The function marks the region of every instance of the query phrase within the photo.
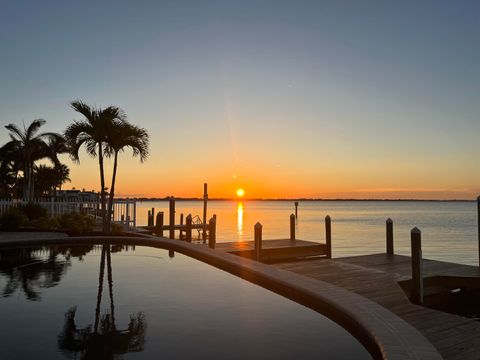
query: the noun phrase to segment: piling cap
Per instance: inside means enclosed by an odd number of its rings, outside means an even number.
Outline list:
[[[189,216],[188,214],[186,218],[190,218],[191,220],[192,216],[190,213]]]
[[[330,220],[331,218],[328,214],[325,218],[326,220]]]
[[[421,234],[420,228],[419,230],[417,227],[415,227],[411,230],[411,234]]]
[[[392,223],[394,221],[390,218],[389,218],[385,221],[388,223]]]
[[[290,216],[290,218],[294,218],[296,216],[292,213]]]
[[[260,228],[261,229],[263,227],[261,223],[257,222],[254,226],[255,229],[259,229]]]

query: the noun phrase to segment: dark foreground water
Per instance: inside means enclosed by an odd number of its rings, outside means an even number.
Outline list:
[[[0,359],[161,359],[187,358],[206,359],[367,359],[371,357],[360,343],[341,327],[322,315],[260,287],[193,259],[167,250],[141,247],[74,246],[7,250],[0,251]]]

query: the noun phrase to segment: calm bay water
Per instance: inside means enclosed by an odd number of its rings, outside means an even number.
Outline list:
[[[332,218],[333,257],[360,255],[385,251],[385,221],[389,216],[394,222],[394,241],[396,254],[410,255],[410,230],[416,225],[422,232],[422,245],[424,257],[434,259],[473,265],[478,264],[477,229],[476,202],[372,201],[308,201],[299,203],[297,229],[297,238],[307,240],[323,242],[325,237],[324,218],[328,213]],[[253,240],[253,227],[257,221],[263,225],[263,239],[285,238],[289,237],[289,216],[294,210],[293,201],[209,201],[208,206],[208,218],[217,214],[217,242]],[[137,224],[146,226],[148,210],[154,207],[156,211],[165,211],[165,222],[168,222],[168,201],[137,202]],[[176,201],[177,224],[181,213],[202,216],[202,201]]]

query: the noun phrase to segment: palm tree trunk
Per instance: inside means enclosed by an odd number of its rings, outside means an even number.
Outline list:
[[[105,191],[105,178],[104,173],[103,152],[102,144],[100,141],[99,146],[99,165],[100,169],[101,187],[101,209],[102,225],[102,229],[105,233],[108,229],[107,230],[106,208],[106,199],[104,189]]]
[[[118,151],[116,151],[114,157],[114,164],[113,168],[112,181],[110,189],[109,200],[108,205],[107,224],[107,228],[109,232],[111,229],[111,222],[113,206],[114,194],[115,188],[115,184],[118,160]]]
[[[30,174],[29,178],[30,188],[29,192],[30,196],[29,200],[33,200],[35,196],[34,189],[34,172],[33,163],[31,163],[30,166]]]
[[[112,271],[111,258],[111,254],[110,245],[108,245],[107,252],[107,267],[108,283],[109,287],[110,305],[111,311],[112,327],[114,331],[115,329],[115,319],[114,310],[113,289],[113,280]]]
[[[98,331],[98,327],[100,315],[100,308],[102,295],[103,287],[104,272],[105,264],[105,245],[102,245],[102,249],[100,266],[99,281],[97,299],[96,309],[95,313],[95,317],[94,332],[97,333]]]
[[[25,200],[29,199],[29,173],[28,166],[26,163],[23,170],[23,177],[24,175],[23,184],[23,199]]]

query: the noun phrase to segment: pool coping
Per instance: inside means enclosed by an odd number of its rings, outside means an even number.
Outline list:
[[[54,245],[65,244],[98,244],[105,243],[147,246],[173,250],[201,261],[238,276],[246,280],[259,285],[306,306],[328,317],[343,327],[353,335],[362,343],[375,359],[393,359],[397,360],[418,359],[418,360],[443,359],[434,346],[416,329],[396,315],[373,301],[335,285],[319,280],[310,278],[285,270],[234,255],[213,250],[207,247],[161,237],[105,236],[90,236],[83,237],[33,238],[0,242],[0,248],[23,246]]]

